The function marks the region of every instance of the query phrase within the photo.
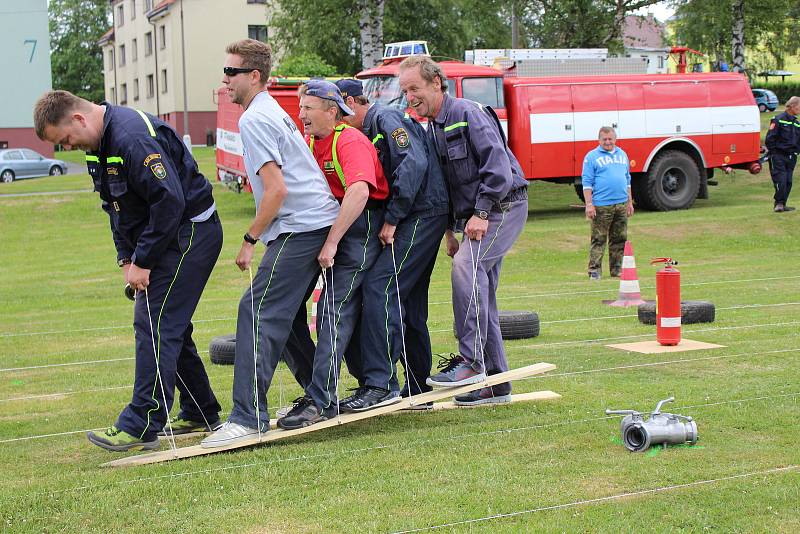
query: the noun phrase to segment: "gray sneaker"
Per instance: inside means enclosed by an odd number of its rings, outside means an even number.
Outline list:
[[[361,412],[380,407],[397,403],[402,400],[398,392],[377,387],[367,386],[363,386],[358,388],[354,394],[341,402],[339,406],[341,412]]]
[[[232,445],[258,437],[259,433],[258,429],[246,427],[226,420],[219,429],[212,434],[201,441],[201,448],[214,448]]]
[[[473,369],[461,355],[451,354],[449,358],[445,357],[441,358],[439,364],[440,372],[430,377],[426,381],[427,384],[434,387],[454,387],[478,383],[486,380],[486,374],[483,372],[478,372]]]
[[[593,271],[588,273],[589,279],[592,281],[597,281],[601,280],[601,276],[600,272],[596,271]]]
[[[487,387],[467,393],[463,395],[456,396],[454,399],[454,404],[460,406],[476,406],[486,404],[496,404],[511,403],[511,394],[499,395],[493,392],[492,387]]]

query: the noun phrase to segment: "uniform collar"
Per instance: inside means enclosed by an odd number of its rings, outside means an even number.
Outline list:
[[[371,104],[366,113],[363,121],[361,131],[366,135],[368,134],[370,127],[372,123],[373,117],[377,112],[378,104]]]
[[[438,124],[444,124],[450,109],[453,103],[453,99],[447,93],[443,93],[443,99],[442,104],[438,114],[433,120]]]
[[[106,132],[110,123],[112,121],[113,109],[113,105],[105,101],[104,101],[99,104],[104,107],[103,128],[101,134],[101,138],[99,148],[97,152],[103,152],[106,138]]]

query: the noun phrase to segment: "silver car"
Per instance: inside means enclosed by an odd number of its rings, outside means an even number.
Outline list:
[[[21,148],[16,148],[12,149],[4,149],[0,150],[0,182],[9,183],[17,179],[37,177],[49,175],[54,176],[65,174],[67,169],[67,165],[64,161],[46,158],[31,149]]]

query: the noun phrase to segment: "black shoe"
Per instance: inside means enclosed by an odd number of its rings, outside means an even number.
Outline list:
[[[358,388],[354,394],[340,403],[340,412],[360,412],[397,403],[402,400],[398,392],[393,392],[389,390],[377,387],[369,386],[363,386]]]
[[[795,209],[795,207],[791,207],[791,206],[784,205],[783,211],[785,212],[794,211]]]
[[[306,394],[293,400],[293,405],[284,416],[278,417],[278,421],[279,421],[287,417],[291,417],[296,416],[304,411],[309,405],[314,406],[313,400],[310,396]]]
[[[278,419],[277,426],[285,430],[291,430],[306,427],[329,419],[332,414],[325,410],[319,410],[313,401],[301,402],[295,404],[292,410],[285,417]],[[302,400],[305,401],[307,397],[303,397]]]

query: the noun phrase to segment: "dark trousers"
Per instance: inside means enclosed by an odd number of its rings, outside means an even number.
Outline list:
[[[233,393],[233,408],[229,417],[229,421],[251,428],[257,428],[259,423],[263,432],[269,428],[267,393],[279,359],[284,350],[299,309],[303,306],[307,288],[318,276],[319,268],[317,256],[327,237],[330,227],[308,232],[282,234],[269,244],[253,280],[253,286],[245,291],[238,308]]]
[[[774,204],[786,204],[792,188],[793,174],[797,159],[797,155],[777,154],[771,154],[769,161],[770,171],[775,191],[774,200]]]
[[[342,356],[347,348],[362,312],[362,284],[380,252],[381,246],[378,236],[383,222],[383,209],[365,209],[348,230],[339,242],[333,267],[323,273],[325,282],[317,307],[317,346],[314,354],[312,380],[306,391],[320,409],[329,408],[337,402],[337,390]]]
[[[428,306],[428,289],[438,250],[447,225],[448,215],[426,218],[411,218],[400,223],[396,229],[393,246],[385,246],[367,277],[363,287],[363,309],[361,331],[362,370],[365,384],[395,391],[399,389],[396,368],[398,360],[402,361],[405,368],[405,382],[411,396],[431,389],[425,384],[431,369],[431,344],[427,326]],[[395,265],[398,273],[395,278]],[[405,339],[405,358],[403,353]]]
[[[130,404],[122,411],[116,423],[117,428],[147,441],[154,439],[166,423],[167,416],[172,407],[175,387],[180,391],[180,417],[196,421],[213,423],[218,420],[220,407],[210,386],[209,380],[192,338],[193,327],[191,319],[222,247],[222,228],[218,217],[215,213],[209,220],[201,223],[188,222],[181,225],[176,239],[160,257],[157,265],[150,271],[148,291],[137,292],[134,313],[136,351],[134,393]]]

